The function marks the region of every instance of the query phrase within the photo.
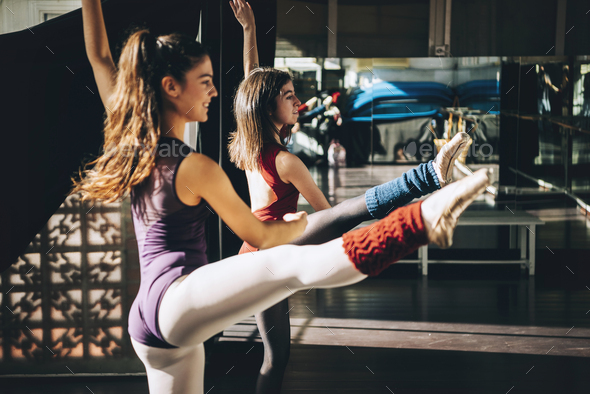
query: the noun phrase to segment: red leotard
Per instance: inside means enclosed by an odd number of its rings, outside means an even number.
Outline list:
[[[288,151],[285,147],[276,143],[266,143],[260,156],[261,174],[275,195],[275,199],[271,204],[264,208],[252,212],[259,220],[264,221],[282,220],[283,216],[288,213],[295,213],[297,210],[297,203],[299,195],[299,191],[291,184],[286,184],[280,178],[276,166],[276,158],[280,151]],[[240,254],[257,251],[258,249],[244,242],[238,254]]]

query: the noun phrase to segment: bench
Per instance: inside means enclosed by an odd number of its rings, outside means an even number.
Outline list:
[[[535,275],[535,242],[536,238],[535,234],[537,225],[544,225],[543,221],[537,217],[522,211],[466,211],[460,218],[458,222],[458,226],[511,226],[511,234],[513,228],[518,227],[520,254],[520,259],[514,260],[428,260],[428,245],[421,247],[418,251],[418,260],[400,260],[399,263],[420,263],[423,275],[428,275],[428,265],[433,263],[462,264],[468,263],[483,264],[521,264],[523,268],[528,268],[530,276]],[[527,259],[527,234],[528,236],[528,249],[529,251]]]

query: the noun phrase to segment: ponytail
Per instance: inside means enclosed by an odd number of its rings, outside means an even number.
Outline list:
[[[74,186],[71,193],[81,192],[82,200],[103,200],[108,203],[122,198],[149,176],[155,165],[155,156],[158,142],[162,134],[160,128],[160,117],[162,102],[160,83],[165,76],[171,76],[181,83],[185,83],[185,73],[202,60],[207,54],[202,45],[189,37],[179,34],[156,37],[145,29],[131,34],[124,45],[118,64],[118,70],[115,89],[107,107],[104,134],[103,154],[79,171],[80,180],[72,179]]]

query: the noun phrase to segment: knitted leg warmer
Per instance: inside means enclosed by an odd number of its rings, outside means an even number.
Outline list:
[[[394,211],[371,227],[366,227],[343,234],[343,247],[350,260],[360,272],[369,276],[376,276],[390,265],[424,245],[428,244],[428,240],[421,214],[421,201]]]

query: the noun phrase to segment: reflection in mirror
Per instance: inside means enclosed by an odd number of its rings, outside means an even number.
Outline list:
[[[572,134],[571,183],[571,192],[583,198],[587,203],[590,202],[590,92],[590,60],[587,56],[574,63],[572,88],[572,113],[573,117],[571,125],[574,127]]]
[[[508,80],[518,80],[518,93],[516,101],[502,100],[511,104],[503,107],[503,133],[510,133],[511,126],[516,126],[517,138],[513,141],[518,147],[514,160],[505,162],[506,168],[502,170],[508,180],[514,176],[515,193],[523,196],[524,201],[527,195],[537,195],[543,198],[567,195],[569,203],[579,206],[587,214],[587,204],[590,193],[590,127],[589,123],[590,111],[590,66],[587,57],[537,57],[535,58],[521,58],[519,63],[508,58],[503,66],[503,79]]]
[[[296,89],[303,104],[300,112],[299,133],[294,134],[291,150],[309,164],[318,163],[334,163],[339,160],[350,166],[381,163],[414,165],[434,159],[438,150],[458,132],[468,132],[472,138],[472,143],[460,159],[464,173],[486,165],[496,174],[500,155],[499,144],[500,87],[501,59],[497,57],[447,58],[275,58],[275,66],[293,73]],[[347,153],[339,156],[334,156],[335,151]]]

